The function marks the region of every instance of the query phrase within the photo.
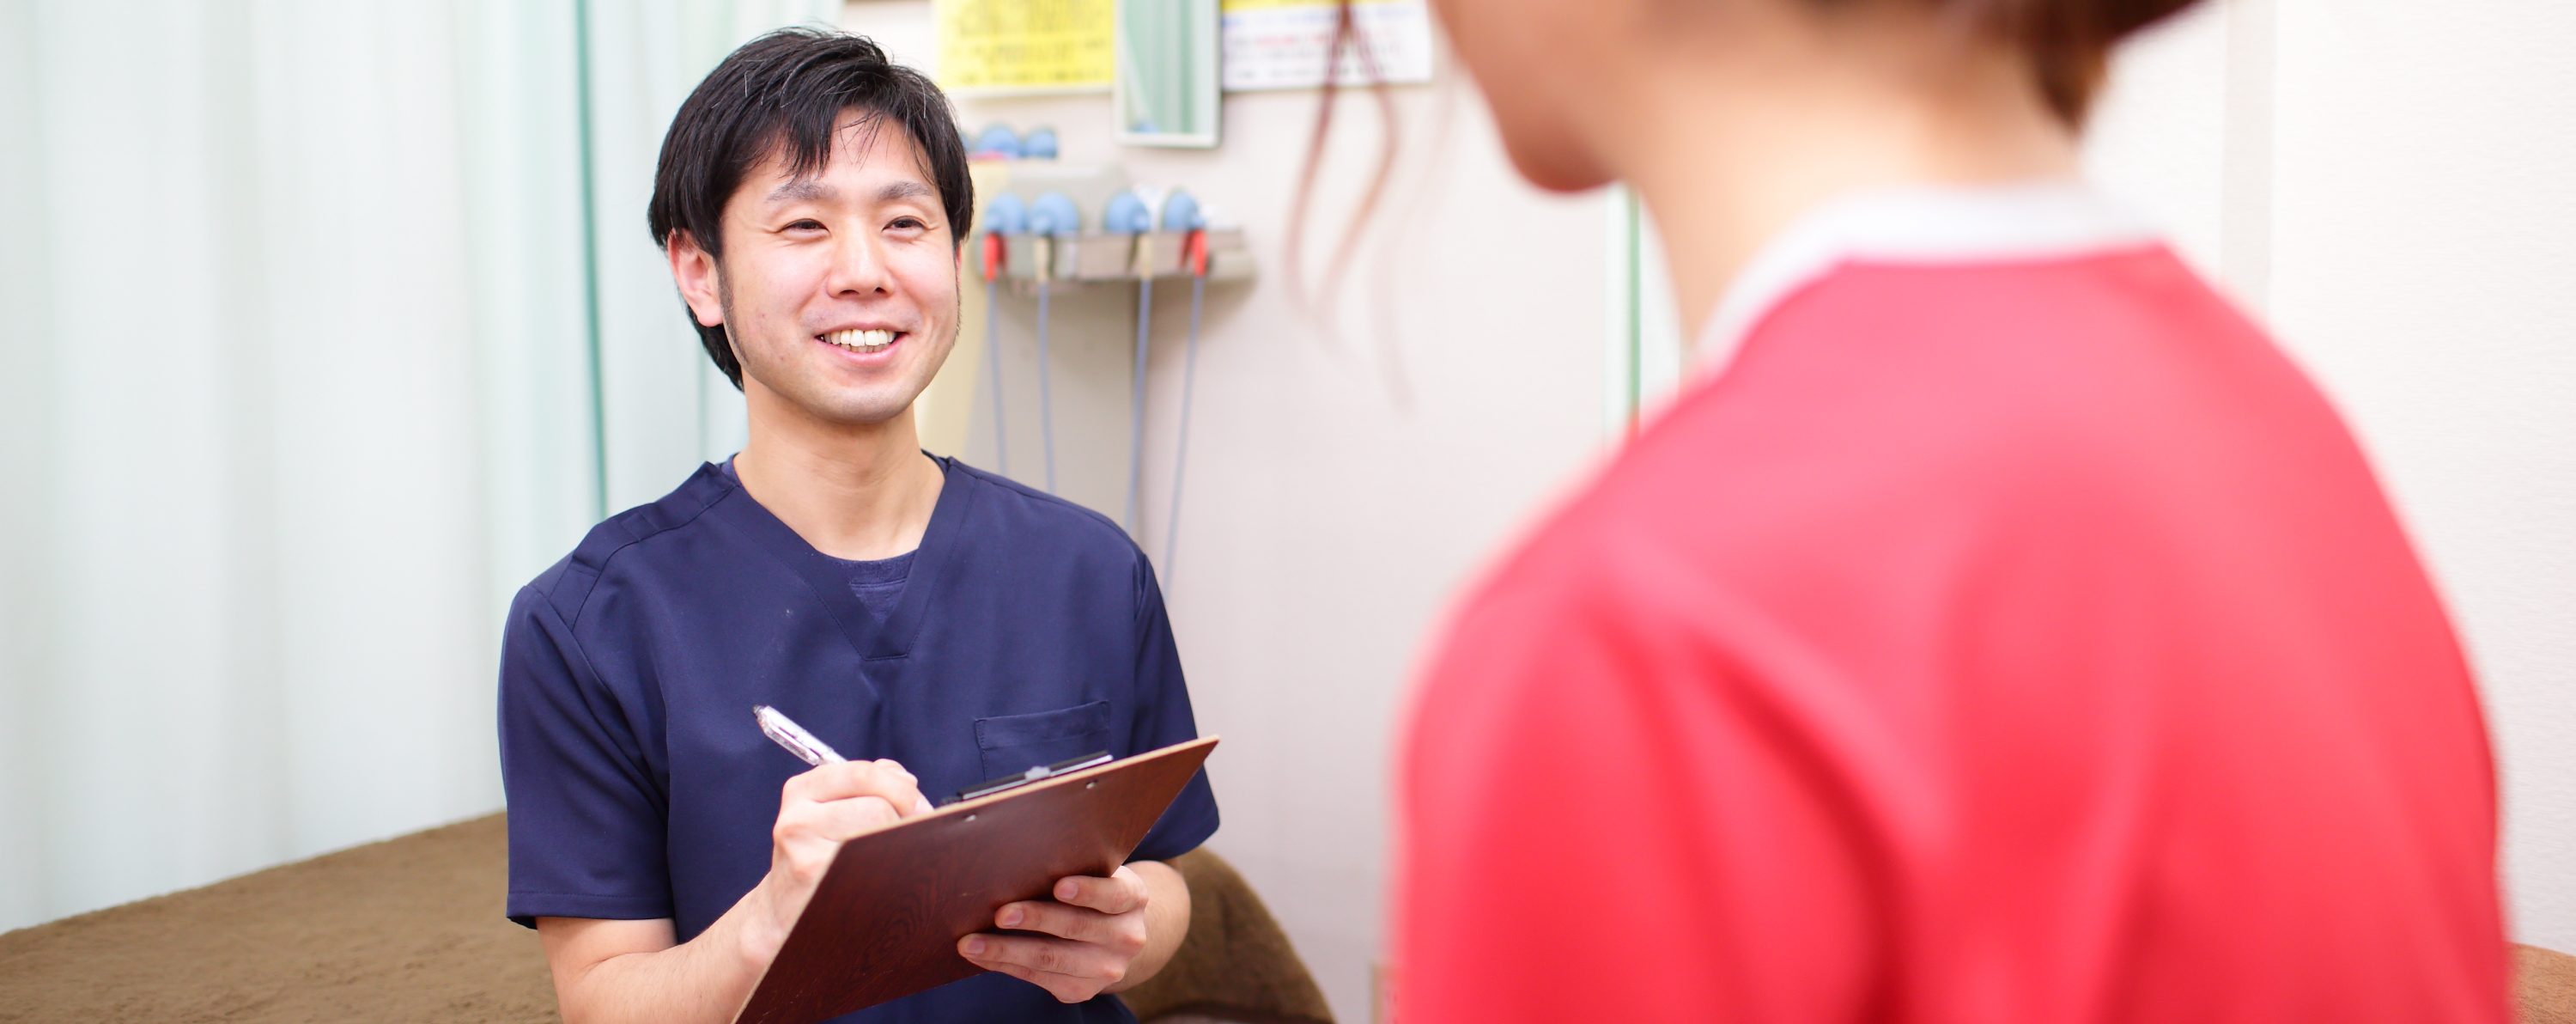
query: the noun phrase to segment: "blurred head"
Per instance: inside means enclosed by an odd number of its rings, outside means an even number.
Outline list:
[[[878,423],[903,413],[945,360],[957,328],[961,245],[971,228],[972,192],[963,145],[945,97],[925,76],[891,63],[865,38],[821,30],[789,28],[745,43],[710,74],[681,106],[663,142],[649,214],[652,237],[666,252],[682,296],[710,359],[759,406],[774,396],[812,417],[838,423]]]
[[[1583,130],[1586,119],[1638,85],[1623,73],[1648,65],[1640,56],[1687,54],[1689,60],[1743,58],[1746,88],[1758,90],[1762,71],[1751,64],[1801,60],[1872,59],[1875,46],[1841,46],[1893,24],[1928,46],[1947,46],[1962,56],[1995,48],[1962,43],[1996,43],[2026,66],[2030,88],[2069,129],[2078,127],[2103,76],[2109,51],[2122,38],[2196,0],[1433,0],[1456,50],[1489,101],[1505,145],[1522,174],[1541,187],[1568,191],[1593,187],[1615,178]]]

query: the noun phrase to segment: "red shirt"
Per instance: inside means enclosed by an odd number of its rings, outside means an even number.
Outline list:
[[[1396,896],[1397,1008],[1405,1024],[1511,1021],[2506,1022],[2508,975],[2494,870],[2497,796],[2473,684],[2445,614],[2363,456],[2334,411],[2277,348],[2160,246],[2146,244],[2040,257],[1920,263],[1846,259],[1763,310],[1728,368],[1693,385],[1464,604],[1419,691],[1402,760]]]

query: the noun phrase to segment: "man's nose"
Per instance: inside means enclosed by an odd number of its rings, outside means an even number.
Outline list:
[[[832,295],[868,295],[886,292],[889,281],[884,253],[877,239],[864,233],[844,233],[835,247],[827,287]]]

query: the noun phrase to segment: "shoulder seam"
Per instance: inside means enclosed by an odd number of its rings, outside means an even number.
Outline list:
[[[568,613],[558,606],[567,629],[577,631],[579,619],[598,581],[616,556],[650,538],[686,527],[739,489],[729,487],[701,504],[684,518],[640,532],[629,530],[626,538],[595,558],[595,563],[582,557],[589,540],[577,546],[568,560],[567,570],[579,570],[585,577],[581,591]],[[618,521],[636,510],[631,510],[602,524],[617,523],[623,529],[629,524]],[[551,604],[556,596],[547,592],[545,596]]]
[[[1116,537],[1141,554],[1142,550],[1121,526],[1101,512],[1053,494],[1047,493],[1011,479],[987,472],[957,459],[956,466],[981,481],[1041,502],[1058,506],[1111,531]]]

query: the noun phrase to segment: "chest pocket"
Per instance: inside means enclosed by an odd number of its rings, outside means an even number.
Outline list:
[[[1033,766],[1044,765],[1110,749],[1111,702],[1103,700],[1057,710],[977,719],[974,727],[985,779],[1020,773]]]

